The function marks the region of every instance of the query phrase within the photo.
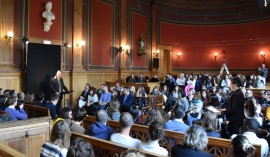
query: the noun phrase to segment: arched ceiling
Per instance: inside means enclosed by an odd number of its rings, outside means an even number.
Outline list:
[[[202,24],[202,23],[209,24],[215,24],[234,23],[254,21],[262,20],[270,18],[270,5],[266,7],[264,5],[265,0],[153,0],[154,4],[158,6],[158,12],[161,18],[169,20],[178,21],[185,23]]]

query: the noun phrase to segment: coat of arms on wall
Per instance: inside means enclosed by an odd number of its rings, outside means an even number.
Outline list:
[[[137,54],[139,58],[144,55],[146,54],[145,51],[145,42],[143,36],[143,34],[141,34],[139,39],[138,40],[137,45],[138,43],[138,50]]]

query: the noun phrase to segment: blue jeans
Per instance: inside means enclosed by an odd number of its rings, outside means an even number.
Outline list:
[[[200,120],[200,118],[196,118],[192,117],[189,113],[187,116],[188,125],[191,126],[192,126],[192,122],[198,120]]]

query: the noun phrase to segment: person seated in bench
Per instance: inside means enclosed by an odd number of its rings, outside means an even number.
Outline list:
[[[94,150],[92,145],[84,139],[79,137],[77,138],[75,138],[71,143],[70,148],[69,148],[67,153],[67,157],[95,157],[95,155]]]
[[[219,138],[221,138],[221,134],[219,133],[217,127],[218,129],[218,125],[217,116],[215,113],[210,111],[206,111],[204,114],[202,121],[202,126],[206,132],[208,136]]]
[[[246,137],[249,141],[252,144],[256,144],[261,145],[261,157],[266,157],[268,156],[269,148],[267,141],[265,139],[257,137],[256,132],[257,134],[260,126],[259,122],[255,119],[246,119],[246,127],[245,131],[242,135]],[[232,138],[236,137],[236,135],[232,135]]]
[[[15,96],[10,96],[7,101],[8,106],[5,110],[5,112],[6,112],[12,116],[14,121],[20,120],[24,120],[28,118],[28,117],[24,109],[22,108],[24,108],[24,104],[22,103],[20,103],[19,107],[18,105],[18,110],[16,109],[15,108],[17,104],[17,97]]]
[[[108,86],[104,85],[102,89],[103,90],[103,94],[102,92],[99,102],[99,104],[101,109],[106,110],[111,100],[112,96],[112,95],[108,90]]]
[[[108,126],[106,126],[107,122],[108,122],[108,118],[107,113],[105,110],[99,110],[96,114],[96,122],[89,126],[90,127],[86,130],[85,134],[91,136],[102,139],[107,140],[109,140],[111,136],[113,133],[112,129]]]
[[[90,86],[91,88],[90,84],[87,83],[85,86],[85,90],[83,90],[79,98],[78,105],[79,108],[81,108],[87,104],[88,100],[88,96],[90,92]]]
[[[190,127],[183,122],[183,118],[185,115],[185,113],[180,105],[179,105],[175,107],[173,111],[174,115],[174,119],[169,121],[165,123],[165,129],[174,131],[183,132],[184,132]]]
[[[50,100],[50,102],[47,102],[45,106],[47,108],[50,110],[50,114],[52,118],[52,119],[56,119],[57,117],[56,110],[56,106],[58,102],[59,96],[55,94],[52,94]]]
[[[45,142],[42,146],[40,152],[40,157],[66,157],[70,144],[70,139],[71,133],[69,127],[65,121],[63,120],[59,120],[61,121],[56,122],[52,129],[51,134],[50,141]]]
[[[84,134],[85,132],[85,128],[81,126],[82,121],[83,121],[87,114],[87,111],[83,108],[77,108],[72,110],[72,120],[70,119],[65,119],[65,120],[69,126],[71,131],[72,131]]]
[[[255,147],[251,145],[249,141],[245,136],[241,135],[238,135],[232,140],[231,145],[231,151],[230,149],[228,157],[251,157],[255,155]]]
[[[150,140],[146,143],[141,143],[139,146],[139,150],[147,151],[152,153],[164,156],[168,156],[168,151],[164,148],[159,146],[159,141],[163,136],[164,132],[163,131],[163,126],[161,122],[155,121],[151,123],[150,123],[148,131],[149,132],[149,136]]]
[[[135,149],[129,149],[125,151],[121,154],[121,157],[145,157],[145,154]]]
[[[138,147],[141,143],[141,141],[133,138],[129,136],[130,130],[133,124],[133,118],[131,114],[127,112],[123,112],[120,117],[120,121],[119,121],[121,129],[119,133],[116,133],[112,134],[110,140],[117,143],[133,148],[138,148]]]
[[[123,94],[120,98],[120,105],[121,103],[120,108],[120,110],[123,112],[129,112],[130,108],[132,105],[134,101],[134,96],[130,93],[129,88],[130,87],[124,87],[123,90],[124,96]]]
[[[37,99],[38,100],[34,101],[34,105],[40,106],[43,107],[45,106],[44,101],[45,97],[44,93],[39,93],[37,97]]]
[[[202,127],[196,124],[194,124],[186,131],[185,136],[183,143],[183,145],[178,144],[172,147],[171,153],[171,157],[177,157],[181,156],[186,157],[212,157],[212,154],[209,153],[204,151],[204,148],[207,146],[208,142],[208,138],[206,133]]]

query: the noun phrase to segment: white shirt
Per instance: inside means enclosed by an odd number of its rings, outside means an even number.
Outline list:
[[[110,140],[110,141],[121,144],[128,147],[135,148],[135,149],[138,148],[141,143],[141,141],[137,139],[131,138],[133,137],[127,136],[119,133],[115,133],[111,135]]]
[[[88,98],[88,103],[97,102],[99,101],[98,98],[97,94],[92,95],[94,96],[89,95]]]
[[[252,132],[246,132],[242,135],[248,138],[247,139],[250,141],[251,144],[256,144],[261,145],[261,157],[267,157],[268,155],[269,147],[267,141],[264,139],[262,139],[258,138],[256,134]]]
[[[176,85],[180,85],[185,86],[185,83],[186,79],[184,78],[177,78],[176,81]]]
[[[154,141],[149,141],[146,143],[142,143],[140,144],[138,149],[141,150],[149,152],[160,155],[164,156],[168,156],[168,151],[164,148],[159,146],[158,140]]]

